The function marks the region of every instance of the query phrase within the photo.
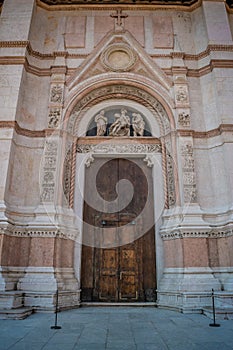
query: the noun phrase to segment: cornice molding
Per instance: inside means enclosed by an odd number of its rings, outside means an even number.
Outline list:
[[[0,129],[6,128],[10,129],[14,129],[17,134],[20,135],[33,138],[44,138],[46,135],[46,130],[31,130],[20,127],[17,121],[0,121]]]
[[[136,11],[140,10],[141,11],[162,10],[172,10],[176,9],[190,12],[194,10],[200,6],[203,0],[170,0],[170,4],[165,0],[162,1],[158,0],[145,1],[135,0],[137,1],[129,0],[127,1],[119,0],[118,4],[117,1],[103,0],[101,4],[96,1],[88,1],[88,4],[86,1],[80,0],[37,0],[37,5],[47,10],[52,11],[67,11],[80,10],[78,11],[95,10],[103,11],[110,10],[115,10],[116,8],[120,8],[126,10]]]
[[[178,129],[174,131],[178,136],[185,137],[191,136],[195,139],[203,139],[210,138],[222,135],[224,133],[233,133],[233,124],[221,124],[218,128],[207,131],[201,131]],[[17,121],[0,121],[0,129],[6,128],[10,129],[14,129],[18,135],[34,138],[43,138],[57,131],[58,134],[61,134],[65,131],[54,129],[32,130],[20,127]],[[113,138],[107,137],[102,138],[93,136],[94,137],[86,137],[78,139],[78,144],[81,145],[87,145],[85,144],[92,145],[99,144],[100,141],[109,141]],[[136,138],[131,138],[130,142],[134,142],[146,144],[158,144],[160,140],[149,137],[143,138],[138,137]]]
[[[233,131],[233,124],[221,124],[218,128],[207,131],[202,131],[186,130],[178,129],[177,132],[179,136],[185,137],[190,136],[194,138],[195,139],[202,139],[215,137],[227,132],[232,133]]]
[[[165,232],[166,231],[160,232],[160,234],[163,240],[185,239],[190,238],[224,238],[228,237],[233,236],[233,228],[231,227],[226,229],[218,228],[214,229],[204,230],[186,230],[178,229],[173,231]]]
[[[39,77],[51,76],[55,71],[59,74],[67,74],[67,76],[71,76],[76,70],[75,68],[69,68],[66,66],[50,66],[50,68],[40,68],[33,65],[28,62],[27,58],[19,56],[4,56],[0,58],[0,65],[24,65],[26,71]],[[216,68],[233,69],[233,60],[215,59],[210,61],[210,63],[202,68],[192,69],[187,68],[187,76],[192,77],[197,77],[195,78],[201,77],[210,73]],[[166,75],[171,76],[172,74],[172,68],[160,68]]]
[[[32,238],[56,238],[65,239],[76,240],[79,235],[79,231],[77,229],[67,230],[62,230],[57,228],[51,229],[48,226],[47,230],[45,227],[41,228],[35,228],[35,229],[28,227],[22,227],[11,224],[9,224],[6,226],[0,227],[0,234],[3,234],[9,236],[21,237]]]
[[[26,48],[29,55],[38,59],[45,60],[53,60],[57,57],[64,57],[70,59],[84,59],[89,56],[89,53],[81,53],[83,54],[75,53],[70,53],[66,51],[60,51],[49,53],[42,53],[38,51],[32,49],[31,45],[29,41],[0,41],[0,48],[22,48],[22,47]],[[209,56],[213,52],[233,52],[233,44],[226,45],[218,44],[209,44],[205,50],[197,54],[191,54],[183,52],[172,52],[165,54],[156,54],[156,53],[148,55],[152,58],[165,58],[170,59],[178,56],[182,58],[187,61],[197,61],[204,58]],[[13,55],[8,57],[14,57]],[[1,56],[4,58],[5,56]]]

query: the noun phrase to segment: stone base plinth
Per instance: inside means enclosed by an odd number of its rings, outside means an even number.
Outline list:
[[[0,308],[1,310],[5,309],[9,310],[10,309],[14,309],[22,307],[24,302],[24,295],[22,292],[12,291],[3,291],[1,292],[0,293]]]
[[[166,292],[158,291],[158,297],[157,306],[163,308],[173,309],[185,313],[202,313],[203,307],[211,306],[211,293],[209,292],[182,292]]]
[[[228,308],[226,307],[224,308],[216,308],[215,311],[215,316],[216,320],[233,320],[233,306],[232,308]],[[206,307],[204,308],[203,309],[203,314],[209,318],[214,320],[213,311],[212,307]]]
[[[23,307],[21,308],[13,309],[7,310],[9,309],[0,309],[0,319],[9,319],[20,320],[24,319],[32,314],[33,310],[34,309],[30,308]]]
[[[158,306],[177,309],[183,312],[202,312],[203,307],[211,306],[211,295],[212,289],[219,291],[221,290],[221,284],[218,278],[215,277],[213,272],[210,268],[206,268],[166,268],[162,279],[159,284],[158,291]]]
[[[56,293],[42,292],[25,292],[24,303],[25,307],[33,307],[34,312],[45,311],[55,311],[56,307]],[[78,308],[80,305],[80,290],[78,290],[74,292],[72,291],[60,291],[58,294],[58,309],[61,310],[69,309],[74,308]]]

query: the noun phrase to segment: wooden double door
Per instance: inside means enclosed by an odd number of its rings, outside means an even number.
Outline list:
[[[96,158],[92,166],[86,170],[85,183],[83,238],[81,277],[82,301],[91,301],[120,302],[147,301],[154,301],[156,297],[155,250],[154,225],[149,225],[149,231],[146,222],[153,222],[153,197],[151,169],[147,168],[141,159],[133,160],[122,158],[104,159]]]

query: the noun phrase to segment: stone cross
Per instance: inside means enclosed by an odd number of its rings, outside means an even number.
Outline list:
[[[127,18],[128,16],[127,14],[123,14],[122,11],[122,9],[117,9],[116,12],[116,14],[112,13],[110,16],[115,19],[115,29],[118,30],[123,30],[124,28],[124,24],[122,20],[123,19]]]

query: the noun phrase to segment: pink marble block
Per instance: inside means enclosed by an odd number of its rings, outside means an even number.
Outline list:
[[[13,267],[19,266],[23,267],[28,266],[28,262],[30,249],[30,242],[31,238],[25,237],[18,237],[2,235],[1,238],[1,249],[0,256],[1,266],[15,266]]]
[[[68,48],[84,48],[85,46],[86,25],[86,16],[80,16],[76,17],[68,17],[67,21],[65,39],[65,46]]]
[[[94,45],[96,46],[100,41],[109,31],[114,29],[114,19],[110,17],[101,16],[97,16],[96,18],[95,16],[94,33]]]
[[[135,17],[130,17],[126,18],[125,23],[125,29],[129,31],[135,38],[144,48],[145,44],[145,40],[144,25],[144,17],[140,16],[133,16]]]
[[[173,48],[173,33],[172,18],[170,17],[154,17],[153,20],[153,40],[154,48]]]
[[[60,267],[69,268],[73,267],[74,257],[74,241],[67,239],[63,239],[57,238],[55,242],[55,250],[54,263],[55,267]]]

